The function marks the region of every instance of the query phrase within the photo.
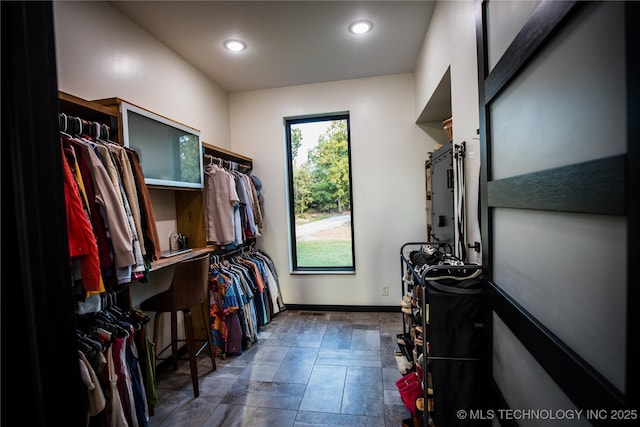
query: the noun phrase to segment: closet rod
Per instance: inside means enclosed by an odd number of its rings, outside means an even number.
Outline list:
[[[205,153],[204,157],[208,165],[214,163],[221,167],[229,170],[244,171],[242,170],[249,171],[253,168],[251,165],[246,164],[231,160],[228,160]]]

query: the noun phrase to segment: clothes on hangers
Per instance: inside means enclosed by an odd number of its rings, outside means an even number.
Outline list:
[[[79,266],[72,268],[74,281],[84,292],[76,292],[79,313],[94,312],[100,309],[99,302],[94,296],[108,288],[130,282],[134,279],[144,279],[148,273],[150,262],[159,257],[160,248],[153,211],[138,159],[131,151],[113,142],[99,138],[108,135],[108,126],[86,122],[80,119],[61,115],[60,121],[61,125],[60,141],[64,154],[65,165],[69,167],[70,174],[65,175],[69,183],[75,180],[75,185],[67,185],[79,199],[91,226],[82,225],[80,216],[68,217],[68,229],[76,234],[80,228],[88,238],[96,243],[98,264],[96,269],[96,257],[77,254],[78,248],[73,249],[72,260]],[[75,136],[68,134],[66,130],[71,130]]]
[[[142,256],[147,254],[146,246],[143,238],[142,221],[138,195],[132,168],[129,158],[124,147],[119,145],[107,142],[106,144],[109,150],[113,155],[113,159],[117,167],[118,172],[118,177],[121,182],[121,186],[123,193],[122,198],[128,202],[133,220],[135,233],[134,237],[139,243]]]
[[[88,398],[88,407],[86,413],[87,427],[90,423],[91,417],[97,416],[99,414],[106,408],[106,399],[103,390],[96,373],[84,354],[80,351],[78,351],[80,362],[80,370],[83,383],[86,386]]]
[[[124,193],[123,182],[123,175],[128,172],[117,167],[117,162],[110,147],[113,144],[98,140],[93,141],[85,138],[86,142],[92,144],[99,156],[107,172],[114,190],[114,194],[125,215],[126,223],[126,229],[128,236],[132,243],[134,259],[134,263],[131,267],[131,273],[138,273],[144,271],[144,263],[141,246],[136,230],[137,228],[131,207],[130,198]],[[120,275],[119,282],[124,283],[131,281],[130,273],[126,270],[119,270]],[[127,180],[132,180],[132,176],[127,176]],[[136,215],[139,221],[139,213]]]
[[[277,275],[269,256],[254,248],[232,252],[225,255],[212,255],[210,275],[210,313],[213,342],[218,354],[237,355],[257,341],[258,327],[268,324],[276,313],[284,308],[277,281]]]
[[[101,277],[97,243],[96,243],[92,227],[87,213],[83,204],[78,185],[65,158],[65,154],[63,149],[63,172],[66,213],[67,223],[74,226],[67,228],[69,250],[69,254],[72,259],[80,260],[80,268],[83,280],[84,288],[88,293],[98,293],[104,291],[104,285]]]
[[[79,344],[81,368],[86,372],[85,384],[87,385],[87,426],[122,427],[127,426],[147,427],[149,422],[149,407],[147,395],[153,396],[155,392],[155,385],[145,373],[149,364],[141,362],[141,358],[147,359],[149,355],[146,346],[140,349],[139,338],[146,333],[144,326],[149,320],[148,316],[138,310],[124,310],[118,307],[115,294],[107,292],[102,305],[104,309],[96,313],[92,313],[78,317],[79,328],[76,332]]]
[[[234,210],[239,201],[235,186],[233,176],[216,164],[210,164],[205,167],[204,207],[205,209],[205,226],[206,238],[208,242],[212,242],[217,245],[228,245],[236,241],[235,230],[235,215]]]
[[[142,235],[141,237],[145,242],[146,251],[145,256],[151,261],[159,259],[161,255],[161,248],[157,231],[155,216],[152,205],[150,195],[145,183],[145,179],[137,152],[132,149],[124,147],[124,149],[129,159],[136,188],[139,198],[139,207],[141,211]]]
[[[229,249],[234,249],[241,245],[249,239],[262,235],[262,214],[254,182],[245,174],[239,171],[237,163],[225,161],[209,155],[204,155],[208,161],[205,167],[205,180],[204,189],[205,228],[207,241]]]

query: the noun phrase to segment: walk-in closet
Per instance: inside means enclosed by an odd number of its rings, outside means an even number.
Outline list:
[[[629,426],[639,424],[638,330],[634,262],[637,257],[639,148],[640,66],[636,52],[640,3],[633,1],[422,0],[418,1],[0,1],[2,41],[2,424],[50,427],[374,426],[389,427],[524,426]]]

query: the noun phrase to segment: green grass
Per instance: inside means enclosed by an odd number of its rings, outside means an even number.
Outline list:
[[[317,241],[299,241],[296,243],[297,251],[297,265],[300,267],[352,267],[352,251],[351,241],[331,240],[321,240]]]

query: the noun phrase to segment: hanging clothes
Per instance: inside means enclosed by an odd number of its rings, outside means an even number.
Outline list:
[[[240,202],[236,190],[234,177],[222,168],[212,163],[205,166],[205,177],[204,200],[206,224],[206,238],[208,242],[212,242],[217,245],[226,245],[236,242],[234,215],[234,208]]]
[[[104,209],[108,231],[114,254],[115,264],[116,268],[130,268],[135,262],[132,240],[124,210],[118,199],[118,196],[112,184],[106,169],[101,160],[91,146],[88,146],[87,154],[90,161],[91,172],[96,192],[96,200],[101,204],[101,208]]]
[[[118,375],[116,371],[114,355],[113,354],[113,348],[111,345],[107,351],[107,373],[108,389],[107,393],[108,397],[108,401],[107,405],[108,411],[108,425],[114,427],[129,427],[118,388]]]
[[[225,280],[218,269],[214,267],[210,272],[209,279],[210,301],[210,326],[212,333],[212,341],[214,345],[215,355],[224,355],[226,350],[225,344],[227,339],[227,327],[224,319],[226,316],[222,308],[221,302],[224,297],[226,290]]]
[[[114,305],[115,295],[107,293],[103,295],[102,311],[78,317],[78,347],[82,353],[79,358],[90,380],[86,380],[88,397],[87,414],[87,427],[127,427],[132,426],[147,427],[149,422],[149,404],[147,398],[147,388],[155,389],[155,384],[149,384],[144,373],[146,365],[140,361],[146,358],[147,347],[138,347],[139,338],[146,336],[144,325],[150,320],[144,313],[134,310],[123,310]]]
[[[110,273],[113,263],[109,240],[105,223],[105,219],[96,198],[93,180],[91,176],[86,144],[83,144],[61,133],[61,141],[66,153],[73,153],[78,173],[82,179],[83,186],[86,196],[86,201],[90,214],[90,219],[98,246],[100,266],[105,283],[109,282]]]
[[[251,256],[260,260],[263,264],[263,272],[269,293],[270,293],[271,301],[276,301],[272,311],[275,315],[286,308],[279,288],[278,278],[275,265],[270,257],[264,252],[256,250],[251,253]]]
[[[81,216],[70,213],[68,224],[70,243],[74,244],[72,259],[72,273],[75,285],[74,290],[78,304],[77,312],[81,314],[100,311],[98,295],[107,289],[111,289],[136,279],[147,280],[151,261],[158,259],[160,255],[160,246],[152,207],[137,156],[134,152],[108,140],[108,126],[60,114],[61,127],[60,140],[69,174],[65,174],[67,197],[74,197],[68,201],[77,204],[77,195],[88,219],[97,249],[91,248],[91,253],[97,253],[98,270],[94,255],[79,255],[80,247],[72,239],[88,227]],[[68,128],[72,130],[73,136],[67,133]]]
[[[125,148],[131,167],[136,186],[137,192],[140,197],[140,202],[139,206],[141,211],[142,235],[145,241],[146,253],[150,261],[159,259],[161,255],[161,247],[159,240],[154,213],[149,192],[145,183],[138,155],[133,149]]]
[[[253,200],[250,189],[247,188],[248,184],[244,178],[247,176],[236,171],[231,172],[235,179],[237,192],[239,196],[240,225],[238,224],[245,238],[251,238],[259,235],[255,222],[254,211],[252,207]]]
[[[128,201],[133,218],[136,232],[136,236],[139,240],[142,256],[147,254],[145,243],[143,237],[141,211],[139,203],[139,199],[132,168],[129,158],[124,147],[113,143],[106,142],[108,149],[112,153],[118,169],[122,184],[122,187]]]
[[[79,352],[81,378],[87,389],[88,401],[88,405],[86,415],[86,425],[89,426],[91,418],[100,414],[106,407],[106,399],[101,384],[95,371],[84,354],[80,350]]]
[[[232,250],[242,246],[249,239],[256,238],[262,234],[262,213],[254,181],[247,175],[239,171],[237,163],[227,161],[208,155],[204,156],[208,161],[205,166],[205,205],[206,241],[216,244],[226,250]]]
[[[244,175],[243,178],[245,182],[251,197],[251,201],[250,205],[252,210],[255,226],[257,230],[256,236],[262,235],[263,229],[262,209],[263,209],[262,203],[260,201],[258,190],[256,186],[255,182],[249,175]]]
[[[236,356],[258,340],[258,327],[266,325],[271,321],[274,315],[284,309],[277,281],[277,276],[268,256],[255,248],[247,248],[222,255],[212,255],[212,260],[209,279],[210,291],[210,313],[212,335],[217,354]]]
[[[77,183],[68,164],[63,150],[63,166],[64,191],[66,208],[67,228],[69,247],[69,255],[72,259],[76,258],[80,258],[80,264],[84,289],[90,293],[97,293],[105,291],[100,271],[100,266],[97,243],[95,239],[95,235],[87,213],[83,205]]]
[[[94,148],[99,155],[110,179],[116,197],[119,204],[125,215],[125,223],[129,238],[131,240],[134,257],[134,262],[131,266],[131,273],[138,273],[144,270],[144,263],[139,239],[136,230],[134,218],[129,200],[124,191],[122,175],[121,170],[118,168],[111,149],[105,144],[99,141],[95,141]],[[125,283],[131,281],[131,276],[125,271],[120,270],[122,277],[121,283]]]

